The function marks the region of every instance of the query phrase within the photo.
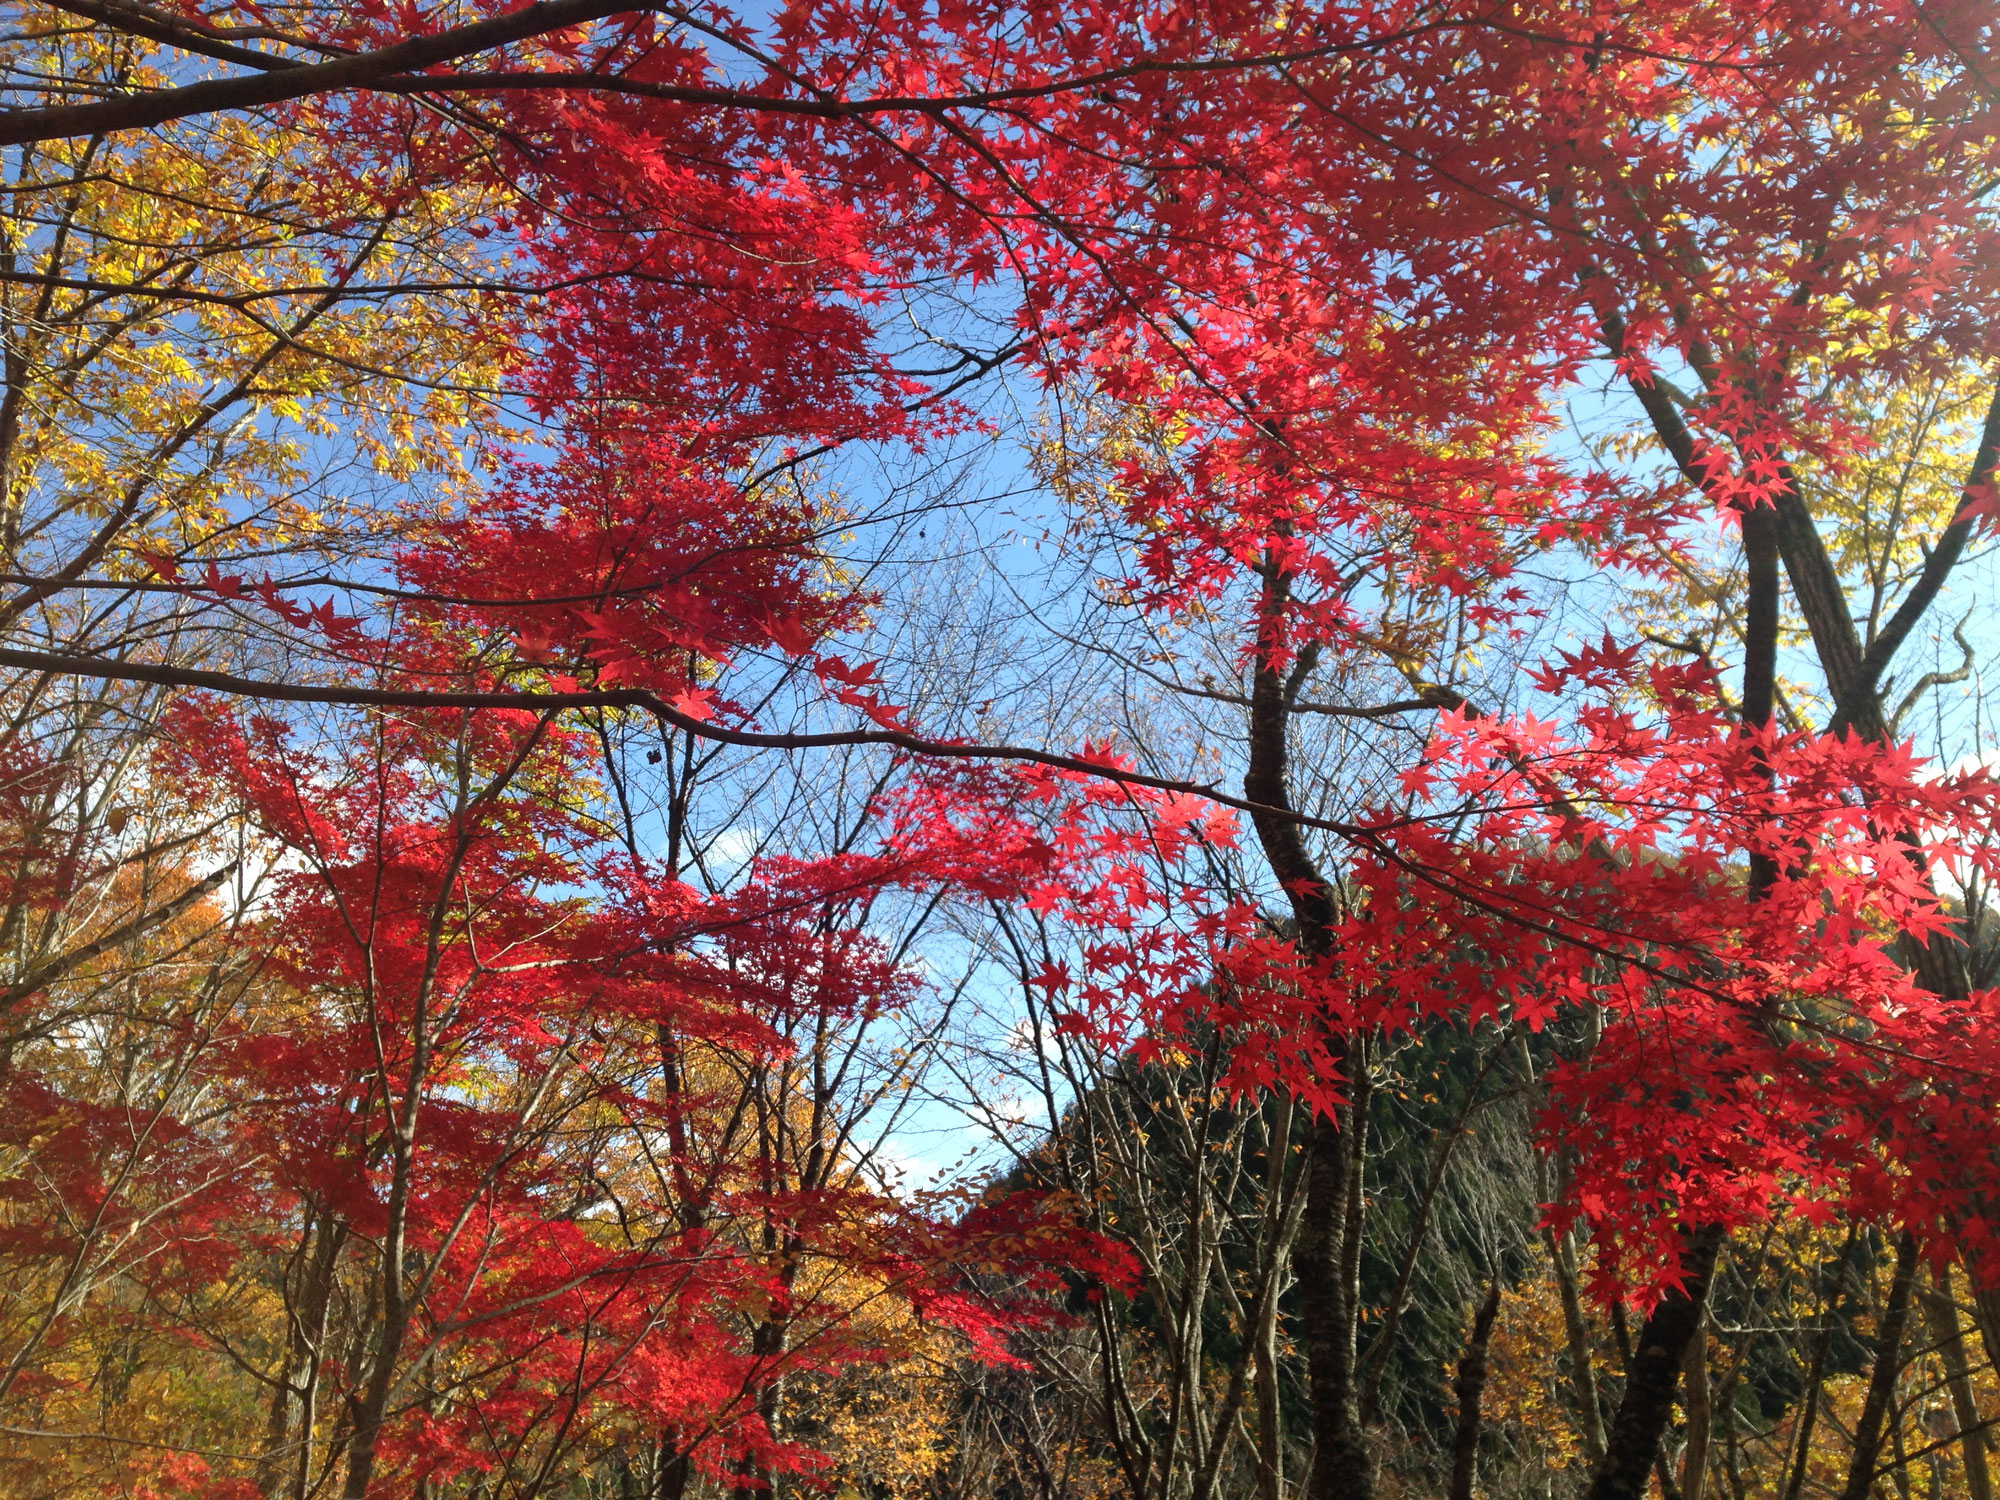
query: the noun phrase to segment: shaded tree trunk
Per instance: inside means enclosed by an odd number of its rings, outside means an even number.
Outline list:
[[[1491,1332],[1499,1306],[1501,1293],[1497,1280],[1490,1288],[1475,1316],[1465,1355],[1461,1359],[1455,1389],[1459,1409],[1455,1426],[1453,1464],[1448,1500],[1472,1500],[1481,1425],[1480,1403],[1487,1374],[1486,1357]]]
[[[1373,1470],[1360,1423],[1356,1374],[1359,1255],[1365,1203],[1361,1190],[1369,1079],[1365,1038],[1350,1035],[1341,1047],[1347,1102],[1332,1118],[1318,1118],[1311,1125],[1306,1148],[1306,1207],[1297,1251],[1299,1319],[1312,1395],[1314,1458],[1307,1491],[1310,1500],[1373,1500]],[[1286,679],[1272,665],[1281,654],[1290,583],[1273,559],[1265,559],[1262,622],[1252,685],[1245,794],[1261,808],[1251,815],[1264,854],[1291,901],[1300,948],[1310,957],[1327,957],[1337,905],[1333,886],[1315,861],[1291,812],[1287,770],[1290,705],[1314,659],[1310,649],[1299,652]]]
[[[1686,1351],[1684,1373],[1686,1390],[1684,1404],[1687,1416],[1686,1446],[1682,1458],[1679,1484],[1684,1500],[1705,1500],[1711,1439],[1713,1407],[1709,1376],[1705,1319],[1699,1323]]]
[[[1559,1237],[1548,1231],[1544,1236],[1556,1277],[1570,1362],[1570,1379],[1587,1459],[1595,1466],[1603,1460],[1607,1445],[1602,1406],[1579,1283],[1573,1235],[1567,1232]]]
[[[1313,1400],[1314,1460],[1308,1483],[1308,1500],[1370,1500],[1374,1492],[1373,1466],[1360,1422],[1356,1376],[1360,1178],[1363,1098],[1359,1097],[1336,1118],[1315,1120],[1309,1140],[1306,1220],[1298,1249],[1300,1321]],[[1349,1047],[1348,1076],[1351,1081],[1365,1061],[1358,1041]]]
[[[1858,1226],[1851,1221],[1837,1264],[1833,1289],[1824,1302],[1820,1316],[1820,1330],[1806,1384],[1804,1408],[1798,1420],[1796,1436],[1792,1446],[1793,1461],[1790,1478],[1784,1490],[1784,1500],[1798,1500],[1805,1481],[1811,1441],[1817,1417],[1834,1329],[1833,1320],[1844,1292],[1849,1263],[1855,1246]]]
[[[399,1139],[392,1148],[394,1167],[380,1258],[381,1315],[370,1360],[368,1379],[361,1399],[354,1404],[353,1429],[349,1444],[344,1500],[367,1500],[397,1365],[410,1324],[411,1311],[406,1288],[406,1231],[411,1169],[409,1144]]]
[[[656,1446],[651,1500],[683,1500],[692,1474],[691,1454],[682,1449],[678,1429],[663,1433]]]
[[[1918,1264],[1918,1250],[1913,1236],[1906,1230],[1898,1236],[1895,1266],[1879,1325],[1875,1360],[1862,1413],[1857,1422],[1848,1476],[1840,1500],[1865,1500],[1875,1480],[1877,1464],[1902,1364],[1902,1349]]]
[[[1949,1271],[1941,1268],[1936,1272],[1932,1286],[1922,1294],[1932,1341],[1943,1361],[1955,1419],[1958,1426],[1967,1500],[1994,1500],[1987,1453],[1988,1437],[1981,1419],[1969,1372],[1969,1362]]]
[[[286,1359],[271,1404],[267,1433],[267,1455],[258,1467],[259,1491],[272,1500],[283,1494],[301,1500],[310,1492],[314,1454],[314,1430],[318,1417],[320,1376],[337,1260],[348,1234],[345,1224],[321,1215],[314,1225],[311,1256],[303,1265],[301,1285],[288,1289],[290,1301]]]
[[[1283,1500],[1284,1473],[1282,1412],[1279,1387],[1278,1306],[1290,1257],[1283,1210],[1285,1164],[1292,1135],[1294,1103],[1288,1094],[1274,1102],[1266,1165],[1266,1235],[1272,1259],[1266,1293],[1259,1305],[1253,1345],[1253,1376],[1258,1412],[1258,1500]]]
[[[1632,1349],[1626,1388],[1607,1439],[1607,1450],[1588,1491],[1589,1500],[1644,1500],[1668,1422],[1689,1345],[1701,1325],[1716,1260],[1725,1237],[1721,1226],[1707,1225],[1683,1230],[1683,1283],[1665,1295],[1642,1326]]]

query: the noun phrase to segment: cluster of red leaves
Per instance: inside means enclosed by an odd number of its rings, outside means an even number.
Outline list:
[[[1690,510],[1671,488],[1573,477],[1549,455],[1550,395],[1602,349],[1637,378],[1690,365],[1707,380],[1686,414],[1708,504],[1760,501],[1801,453],[1835,464],[1860,442],[1812,393],[1828,373],[1918,374],[1993,347],[2000,265],[1976,205],[2000,165],[1993,101],[1960,59],[1986,24],[1972,4],[1573,4],[1442,20],[1416,4],[1157,3],[1135,6],[788,6],[763,41],[720,13],[705,47],[650,14],[540,42],[511,61],[629,78],[630,90],[520,90],[491,100],[507,130],[475,150],[386,94],[300,108],[335,128],[348,191],[381,191],[375,164],[485,172],[517,202],[504,223],[544,277],[522,338],[521,380],[560,437],[479,514],[428,528],[399,561],[406,582],[444,597],[361,652],[395,683],[643,685],[695,715],[747,718],[718,696],[716,674],[748,651],[811,661],[832,698],[894,723],[873,679],[826,649],[869,603],[822,569],[823,511],[771,477],[814,444],[920,442],[963,421],[947,383],[898,375],[875,312],[928,283],[1009,281],[1021,356],[1046,379],[1080,378],[1146,412],[1172,451],[1126,471],[1118,492],[1139,539],[1130,594],[1154,608],[1241,611],[1245,654],[1377,649],[1384,636],[1352,580],[1465,599],[1476,627],[1511,629],[1525,602],[1508,582],[1526,554],[1569,540],[1606,565],[1633,565]],[[519,1123],[478,1103],[469,1071],[486,1055],[529,1077],[602,1006],[752,1050],[771,1006],[891,1004],[900,977],[866,941],[830,940],[807,914],[889,883],[1019,898],[1078,933],[1079,964],[1037,977],[1073,1026],[1156,1048],[1195,1018],[1241,1030],[1243,1081],[1333,1102],[1332,1047],[1346,1029],[1582,1011],[1603,1018],[1602,1040],[1550,1079],[1549,1131],[1578,1148],[1576,1200],[1640,1286],[1660,1284],[1677,1221],[1743,1222],[1801,1184],[1985,1252],[1991,1164],[1957,1147],[1990,1125],[1999,1073],[1993,999],[1918,992],[1891,951],[1941,923],[1927,864],[1976,860],[1996,809],[1983,779],[1929,779],[1900,751],[1849,740],[1745,737],[1699,680],[1653,672],[1650,720],[1624,709],[1642,664],[1611,644],[1543,677],[1561,720],[1447,718],[1394,808],[1358,833],[1332,959],[1310,966],[1248,906],[1178,883],[1175,858],[1191,837],[1225,835],[1192,805],[1062,775],[935,777],[908,793],[877,856],[772,867],[723,904],[590,855],[578,826],[527,796],[440,816],[422,768],[458,725],[430,714],[313,761],[268,727],[208,731],[204,761],[312,871],[284,882],[285,965],[299,993],[367,993],[366,1021],[308,1004],[293,1036],[231,1040],[260,1089],[274,1191],[326,1191],[364,1232],[381,1202],[370,1145],[397,1078],[440,1080],[415,1221],[472,1342],[537,1329],[509,1378],[531,1402],[558,1347],[657,1423],[702,1426],[758,1375],[663,1331],[774,1291],[753,1269],[670,1240],[639,1255],[548,1224],[547,1183],[506,1151]],[[474,720],[483,765],[541,735],[550,775],[575,774],[590,750],[518,715]],[[471,998],[439,1018],[434,1059],[398,1052],[418,976]],[[406,8],[359,7],[327,39],[351,47],[426,23]],[[444,891],[477,894],[463,939],[429,956]],[[1737,874],[1750,851],[1774,857],[1780,882],[1753,908]],[[1241,606],[1247,579],[1279,574],[1291,589],[1280,615]],[[426,1427],[404,1450],[418,1467],[446,1440]],[[745,1413],[732,1453],[768,1459]],[[733,45],[750,77],[726,77],[713,52]]]
[[[1965,1145],[1982,1137],[2000,1099],[2000,1017],[1993,994],[1939,995],[1919,988],[1901,947],[1953,929],[1933,877],[1993,866],[1982,834],[2000,810],[2000,793],[1986,774],[1933,777],[1913,757],[1850,737],[1746,735],[1708,699],[1685,693],[1687,673],[1651,673],[1659,714],[1649,722],[1607,707],[1580,716],[1588,737],[1565,740],[1545,725],[1448,718],[1417,777],[1437,779],[1429,807],[1470,815],[1474,841],[1424,820],[1384,827],[1380,850],[1355,871],[1368,894],[1342,932],[1337,965],[1343,989],[1392,1027],[1439,1014],[1508,1016],[1535,1025],[1563,1012],[1596,1016],[1601,1036],[1549,1077],[1548,1134],[1577,1151],[1576,1195],[1556,1215],[1585,1214],[1605,1246],[1604,1274],[1655,1288],[1670,1270],[1677,1223],[1750,1223],[1794,1196],[1909,1225],[1934,1245],[1986,1257],[1996,1164]],[[1745,882],[1748,853],[1768,854],[1780,873],[1755,902]]]
[[[1648,684],[1656,713],[1604,708],[1584,713],[1581,739],[1543,723],[1449,714],[1405,782],[1412,800],[1370,819],[1348,871],[1329,959],[1314,964],[1249,903],[1224,900],[1175,880],[1171,806],[1134,820],[1129,797],[1076,789],[1056,841],[1065,854],[1058,881],[1040,886],[1033,904],[1075,936],[1075,966],[1052,961],[1033,977],[1066,1028],[1096,1045],[1155,1057],[1215,1024],[1233,1029],[1235,1086],[1288,1089],[1320,1110],[1339,1103],[1338,1041],[1358,1030],[1402,1034],[1433,1025],[1591,1017],[1595,1039],[1548,1075],[1544,1132],[1577,1161],[1571,1197],[1551,1207],[1558,1221],[1586,1218],[1599,1243],[1601,1288],[1646,1300],[1677,1273],[1678,1225],[1754,1223],[1785,1202],[1908,1225],[1938,1250],[1990,1265],[2000,1162],[1966,1145],[1985,1138],[2000,1101],[2000,996],[1931,994],[1910,973],[1902,945],[1954,930],[1933,876],[1994,871],[1995,855],[1982,834],[2000,813],[2000,791],[1984,772],[1937,777],[1911,756],[1846,737],[1745,735],[1693,669],[1638,667],[1634,652],[1572,664]],[[1746,891],[1746,853],[1769,854],[1781,873],[1759,901]]]
[[[1008,1313],[967,1276],[993,1269],[1019,1284],[1077,1239],[1040,1204],[903,1203],[861,1186],[776,1187],[721,1124],[715,1083],[661,1093],[651,1062],[630,1057],[664,1026],[679,1054],[755,1067],[784,1057],[786,1020],[863,1017],[908,1003],[915,976],[851,918],[889,890],[1019,899],[1050,867],[1054,848],[978,790],[930,787],[901,799],[874,852],[760,862],[732,893],[709,896],[607,849],[586,818],[539,791],[580,775],[594,742],[521,714],[417,712],[308,748],[288,725],[191,703],[174,726],[184,784],[244,804],[278,869],[251,936],[289,1003],[265,1003],[214,1040],[211,1067],[235,1103],[183,1167],[171,1161],[184,1127],[160,1129],[153,1173],[200,1173],[208,1157],[255,1165],[147,1227],[166,1244],[200,1248],[209,1261],[160,1260],[155,1275],[215,1279],[243,1244],[201,1229],[225,1218],[276,1226],[328,1214],[361,1243],[401,1236],[425,1309],[407,1352],[465,1377],[456,1401],[385,1432],[378,1458],[399,1485],[493,1465],[495,1434],[539,1434],[609,1412],[682,1436],[705,1471],[813,1472],[812,1450],[772,1440],[758,1413],[757,1393],[789,1371],[831,1372],[881,1358],[872,1336],[781,1269],[758,1226],[778,1226],[789,1257],[846,1267],[988,1357],[1001,1358]],[[744,1330],[770,1317],[816,1332],[783,1353],[755,1348]],[[596,1173],[622,1173],[620,1217],[586,1213]],[[64,1153],[81,1170],[118,1157],[116,1141]],[[452,798],[451,756],[475,767],[473,795]],[[16,1236],[10,1252],[46,1253]]]

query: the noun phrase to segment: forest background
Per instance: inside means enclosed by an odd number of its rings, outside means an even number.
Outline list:
[[[1990,605],[2000,423],[2000,11],[1972,0],[1573,0],[1009,5],[817,0],[776,8],[463,0],[65,0],[5,7],[0,148],[0,1494],[25,1497],[849,1497],[853,1500],[1366,1500],[1370,1497],[1991,1498],[2000,1401],[2000,1061]]]

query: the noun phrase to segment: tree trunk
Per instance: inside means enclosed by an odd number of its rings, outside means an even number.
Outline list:
[[[303,1267],[303,1285],[289,1289],[287,1353],[272,1400],[267,1432],[267,1452],[258,1469],[258,1490],[269,1500],[288,1494],[294,1500],[304,1500],[311,1488],[320,1378],[335,1269],[347,1236],[347,1227],[327,1217],[317,1217],[312,1228],[312,1254]]]
[[[1258,1306],[1253,1348],[1255,1394],[1258,1408],[1258,1500],[1283,1500],[1284,1473],[1282,1413],[1278,1377],[1278,1308],[1289,1258],[1288,1224],[1296,1225],[1296,1218],[1287,1219],[1284,1200],[1285,1170],[1292,1134],[1295,1103],[1288,1094],[1274,1101],[1266,1164],[1266,1238],[1269,1263],[1267,1289]]]
[[[1544,1236],[1557,1280],[1570,1361],[1571,1383],[1587,1458],[1594,1467],[1604,1459],[1607,1443],[1589,1333],[1580,1292],[1572,1233],[1558,1237],[1548,1231]]]
[[[652,1500],[683,1500],[691,1477],[691,1455],[680,1447],[680,1435],[677,1429],[670,1429],[661,1436],[657,1445]]]
[[[1275,1316],[1277,1297],[1274,1289],[1257,1330],[1254,1354],[1255,1362],[1254,1379],[1258,1410],[1258,1500],[1282,1500],[1284,1479],[1282,1418],[1278,1380],[1278,1359]]]
[[[1351,1226],[1350,1177],[1357,1164],[1347,1135],[1358,1128],[1352,1107],[1342,1110],[1350,1129],[1343,1131],[1340,1121],[1324,1118],[1314,1121],[1308,1143],[1306,1218],[1297,1253],[1300,1320],[1312,1393],[1314,1458],[1308,1485],[1309,1500],[1373,1500],[1373,1470],[1360,1427],[1355,1370],[1356,1339],[1354,1292],[1346,1277],[1348,1230]]]
[[[1486,1378],[1486,1357],[1491,1330],[1498,1311],[1501,1293],[1496,1280],[1476,1314],[1467,1348],[1460,1364],[1455,1389],[1459,1409],[1454,1433],[1454,1458],[1449,1494],[1450,1500],[1472,1500],[1481,1423],[1480,1403]]]
[[[1679,1484],[1684,1500],[1705,1500],[1712,1426],[1712,1404],[1708,1364],[1707,1336],[1703,1326],[1699,1323],[1694,1336],[1690,1341],[1685,1355],[1684,1374],[1686,1389],[1684,1404],[1687,1417],[1687,1437],[1682,1460]]]
[[[1918,1264],[1917,1246],[1913,1236],[1906,1230],[1898,1236],[1896,1258],[1891,1284],[1879,1325],[1875,1361],[1862,1413],[1857,1423],[1848,1476],[1840,1500],[1865,1500],[1874,1482],[1886,1421],[1890,1418],[1896,1384],[1901,1371],[1903,1341]]]
[[[1826,1363],[1831,1349],[1833,1324],[1845,1287],[1848,1266],[1853,1256],[1858,1226],[1851,1220],[1836,1269],[1834,1285],[1821,1310],[1820,1327],[1804,1395],[1804,1407],[1798,1419],[1796,1432],[1791,1448],[1793,1459],[1790,1478],[1783,1492],[1783,1500],[1798,1500],[1805,1482],[1812,1435],[1823,1390]]]
[[[1649,1486],[1662,1437],[1668,1424],[1688,1346],[1699,1330],[1724,1232],[1719,1225],[1707,1225],[1683,1230],[1683,1282],[1664,1296],[1644,1323],[1632,1352],[1626,1388],[1608,1438],[1605,1457],[1595,1470],[1588,1500],[1643,1500]]]
[[[350,1440],[343,1500],[367,1500],[394,1375],[411,1318],[405,1282],[405,1244],[412,1164],[407,1136],[392,1145],[392,1176],[380,1257],[381,1322],[377,1332],[363,1396],[353,1407],[354,1428]]]
[[[1301,1328],[1312,1395],[1314,1456],[1308,1483],[1308,1500],[1373,1500],[1373,1475],[1359,1417],[1356,1371],[1356,1290],[1364,1203],[1360,1181],[1367,1114],[1368,1067],[1364,1038],[1345,1038],[1343,1075],[1349,1098],[1335,1118],[1314,1119],[1307,1140],[1306,1212],[1296,1255]],[[1330,953],[1337,906],[1334,888],[1319,868],[1290,812],[1287,735],[1293,694],[1311,660],[1309,653],[1295,661],[1289,681],[1281,680],[1271,661],[1281,651],[1290,584],[1269,555],[1264,564],[1263,618],[1252,682],[1245,795],[1262,807],[1251,816],[1262,850],[1292,904],[1299,946],[1307,955],[1322,959]]]
[[[2000,1286],[1985,1286],[1973,1279],[1972,1308],[1975,1321],[1979,1329],[1989,1365],[2000,1371]]]
[[[1932,1339],[1944,1362],[1947,1384],[1959,1432],[1967,1500],[1994,1500],[1987,1455],[1988,1437],[1981,1420],[1969,1372],[1968,1356],[1948,1268],[1936,1271],[1933,1286],[1922,1295]]]
[[[368,1382],[361,1401],[356,1405],[354,1430],[350,1441],[347,1473],[342,1500],[366,1500],[377,1456],[377,1446],[383,1428],[396,1365],[408,1327],[407,1309],[400,1295],[386,1308],[376,1341]]]

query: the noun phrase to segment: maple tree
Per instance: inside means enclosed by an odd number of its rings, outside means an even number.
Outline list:
[[[1707,1334],[1717,1286],[1754,1301],[1743,1241],[1796,1215],[1865,1235],[1882,1273],[1871,1363],[1853,1390],[1829,1387],[1825,1359],[1788,1404],[1788,1499],[1816,1463],[1814,1413],[1852,1405],[1840,1492],[1861,1500],[1904,1424],[1894,1406],[1914,1318],[1959,1339],[1953,1262],[1973,1287],[1990,1354],[2000,1307],[1999,1022],[1973,892],[1991,880],[1996,791],[1983,768],[1928,767],[1898,731],[1940,672],[1887,700],[1900,656],[1994,518],[1996,265],[1986,194],[2000,161],[1992,17],[1972,4],[789,6],[769,14],[547,0],[519,8],[64,3],[19,8],[0,133],[9,160],[1,430],[8,686],[7,1400],[39,1403],[20,1437],[70,1453],[88,1363],[195,1350],[223,1396],[178,1437],[105,1430],[73,1484],[304,1495],[547,1493],[573,1480],[677,1496],[833,1482],[869,1371],[954,1353],[1032,1368],[1022,1329],[1077,1316],[1053,1295],[1080,1277],[1094,1306],[1089,1352],[1134,1496],[1373,1496],[1384,1479],[1384,1380],[1407,1349],[1410,1292],[1490,1070],[1535,1103],[1455,1374],[1453,1493],[1470,1493],[1490,1363],[1520,1408],[1502,1280],[1546,1262],[1564,1332],[1558,1361],[1594,1499],[1701,1491],[1714,1426]],[[1002,434],[981,387],[1000,383],[1058,415],[1034,456],[1072,583],[1148,647],[1132,663],[1228,717],[1192,754],[1108,713],[1070,740],[927,703],[890,639],[899,590],[874,574],[868,540],[896,526],[838,467],[858,454],[916,464]],[[928,990],[907,942],[943,910],[993,943],[1024,1004],[1077,1050],[1043,1100],[1057,1165],[977,1203],[897,1194],[856,1123],[909,1079],[863,1084],[867,1038]],[[1194,1121],[1237,1176],[1265,1131],[1252,1248],[1225,1250],[1200,1227],[1241,1208],[1191,1148],[1187,1227],[1149,1229],[1120,1133]],[[1566,558],[1685,640],[1555,630],[1533,576]],[[1560,404],[1592,379],[1616,382],[1617,442],[1576,451]],[[1290,1330],[1308,1396],[1311,1470],[1285,1449],[1278,1327]],[[725,837],[750,805],[818,809],[726,873]],[[1164,1418],[1111,1375],[1137,1338],[1159,1340]],[[1946,1375],[1968,1484],[1981,1400],[1962,1354]],[[1426,1183],[1422,1211],[1392,1226],[1371,1204],[1370,1173]],[[1610,1311],[1621,1368],[1600,1390],[1588,1300]],[[1414,1079],[1455,1102],[1398,1125],[1390,1101]],[[731,809],[708,793],[717,756],[752,780]],[[1204,1350],[1231,1257],[1228,1360]]]

